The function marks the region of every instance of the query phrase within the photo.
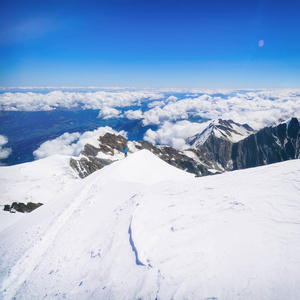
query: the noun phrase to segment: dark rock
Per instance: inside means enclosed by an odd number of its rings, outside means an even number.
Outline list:
[[[269,164],[299,158],[299,142],[300,138],[299,123],[297,119],[293,118],[289,124],[290,131],[287,127],[287,124],[281,124],[275,127],[268,127],[264,128],[255,134],[233,145],[232,157],[233,165],[233,169],[241,169]]]
[[[299,120],[298,122],[297,118],[292,118],[288,125],[288,136],[292,139],[297,139],[297,138],[299,135]]]
[[[93,146],[89,144],[86,144],[84,147],[84,148],[81,153],[86,156],[96,156],[100,149]]]
[[[19,202],[21,203],[13,202],[11,206],[11,211],[12,209],[22,213],[27,212],[27,209],[26,204]]]
[[[43,205],[43,203],[38,203],[28,202],[27,204],[27,208],[28,212],[30,212]]]
[[[119,135],[115,135],[110,133],[106,133],[105,135],[100,137],[99,140],[101,144],[100,145],[100,151],[108,154],[109,154],[110,151],[112,154],[110,155],[114,155],[114,150],[122,151],[124,147],[127,148],[128,148],[128,140],[123,137],[124,136]],[[108,152],[105,152],[104,148],[105,149],[109,148]]]
[[[96,171],[113,162],[110,160],[101,159],[96,157],[90,156],[87,157],[89,158],[82,158],[77,160],[72,158],[70,160],[70,166],[77,172],[80,177],[80,178],[84,178]]]
[[[44,204],[40,203],[37,203],[29,202],[26,204],[25,204],[21,202],[17,203],[18,202],[13,202],[12,205],[5,205],[4,208],[5,211],[10,211],[8,212],[14,213],[15,211],[23,213],[28,213],[34,210]]]
[[[6,211],[10,211],[10,205],[4,205],[4,209],[2,210]]]
[[[202,162],[210,169],[214,169],[219,171],[223,171],[228,168],[229,168],[228,164],[229,164],[231,158],[232,144],[228,139],[223,138],[219,138],[212,134],[207,139],[203,144],[194,150],[194,152],[201,162]]]

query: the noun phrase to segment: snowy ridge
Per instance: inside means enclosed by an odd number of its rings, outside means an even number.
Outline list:
[[[77,299],[223,299],[300,299],[300,246],[299,225],[300,161],[296,160],[208,177],[196,178],[165,163],[148,151],[144,150],[110,165],[77,182],[68,190],[64,191],[43,206],[0,233],[0,294],[2,299],[58,298]]]
[[[294,118],[293,116],[292,118],[286,119],[280,122],[280,124],[287,124],[287,126],[288,128],[291,122]],[[278,125],[274,124],[273,127],[276,127]],[[298,122],[299,124],[300,126],[300,121]],[[299,120],[300,118],[296,118]]]
[[[178,181],[193,178],[194,174],[187,173],[170,165],[158,158],[148,150],[142,150],[137,152],[125,159],[118,161],[117,173],[115,168],[109,167],[105,167],[103,170],[103,174],[108,178],[122,182],[126,182],[137,183],[147,185],[151,185],[168,180],[173,180]]]
[[[192,148],[196,148],[204,144],[205,142],[212,133],[213,133],[214,129],[213,123],[211,123],[203,132],[192,137],[188,139],[188,142],[190,142],[192,147]]]

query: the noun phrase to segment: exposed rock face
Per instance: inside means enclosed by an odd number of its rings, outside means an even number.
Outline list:
[[[227,169],[230,163],[232,148],[233,143],[227,139],[223,138],[219,138],[212,134],[205,140],[204,144],[195,149],[191,149],[203,164],[209,169],[214,169],[218,171],[222,172]]]
[[[86,177],[96,171],[113,162],[112,160],[101,159],[90,155],[86,157],[88,158],[83,157],[79,159],[75,159],[71,158],[70,161],[70,165],[78,174],[82,179]],[[90,145],[86,146],[89,147]]]
[[[128,149],[128,140],[123,137],[124,136],[118,135],[119,136],[107,132],[104,136],[100,136],[98,140],[98,147],[88,144],[86,144],[81,152],[80,158],[78,159],[70,158],[70,166],[79,174],[80,178],[84,178],[96,171],[111,163],[119,158],[123,156],[121,153],[124,147]],[[118,158],[115,155],[119,154]]]
[[[214,130],[200,146],[193,150],[192,150],[206,166],[220,171],[241,169],[269,164],[283,161],[291,159],[299,158],[299,143],[300,137],[299,122],[296,118],[292,118],[290,122],[281,124],[277,126],[264,128],[256,133],[254,133],[235,143],[232,142],[227,138],[222,135],[217,135]],[[200,135],[197,139],[201,139]]]
[[[296,118],[292,118],[290,122],[281,124],[275,127],[267,127],[261,130],[254,135],[252,135],[236,144],[233,144],[231,157],[232,161],[232,169],[240,169],[270,164],[287,160],[299,158],[299,152],[300,148],[299,145],[300,137],[299,122]]]
[[[29,202],[26,204],[25,204],[21,202],[17,203],[18,202],[13,202],[12,205],[4,205],[4,209],[2,210],[8,211],[12,213],[19,212],[24,213],[28,213],[43,205],[42,203],[37,203]]]

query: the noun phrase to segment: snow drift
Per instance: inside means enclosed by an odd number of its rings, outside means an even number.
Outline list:
[[[41,207],[0,233],[0,294],[3,299],[57,298],[80,299],[279,299],[300,299],[300,204],[299,200],[300,180],[300,161],[296,160],[208,177],[196,178],[165,163],[144,149],[123,160],[114,163],[80,181],[60,193]]]

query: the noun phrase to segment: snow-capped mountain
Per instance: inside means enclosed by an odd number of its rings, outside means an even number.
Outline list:
[[[199,178],[171,166],[146,150],[142,150],[105,167],[82,180],[74,179],[73,184],[57,193],[41,207],[29,214],[23,214],[21,219],[0,233],[0,298],[5,299],[134,299],[244,299],[300,299],[300,288],[299,189],[300,160],[296,160],[255,168]],[[48,183],[40,182],[40,192]],[[34,173],[26,173],[27,179],[33,178]]]
[[[212,124],[199,135],[189,141],[194,145],[199,144],[198,148],[192,148],[185,152],[196,158],[209,170],[216,170],[221,172],[231,170],[241,169],[269,164],[292,159],[299,158],[300,144],[300,128],[298,118],[292,118],[291,120],[272,127],[266,127],[255,133],[250,134],[251,130],[245,124],[238,127],[245,129],[243,139],[233,143],[233,140],[238,140],[237,137],[242,137],[243,130],[241,128],[239,136],[236,129],[234,136],[232,129],[234,125],[235,130],[239,125],[228,122],[221,121],[222,126]]]
[[[223,138],[228,140],[233,143],[235,143],[247,137],[256,132],[249,125],[245,124],[241,125],[231,120],[225,120],[219,119],[210,123],[208,127],[202,132],[191,137],[186,141],[190,144],[192,148],[196,148],[203,145],[208,138],[212,135],[218,138]]]

